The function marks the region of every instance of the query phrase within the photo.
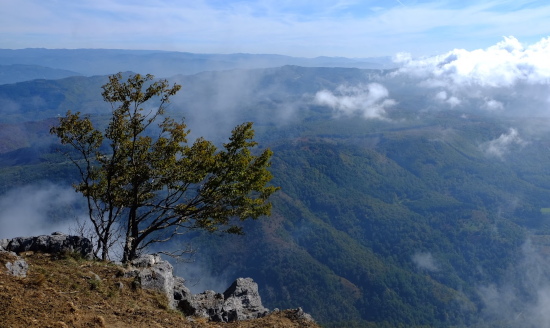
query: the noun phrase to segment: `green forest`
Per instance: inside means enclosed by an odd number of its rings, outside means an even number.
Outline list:
[[[536,327],[527,317],[539,303],[537,291],[550,285],[542,276],[549,273],[543,262],[550,249],[550,177],[547,169],[550,164],[550,120],[539,117],[485,114],[472,107],[466,110],[437,110],[421,88],[407,88],[407,81],[389,77],[391,71],[286,66],[275,69],[215,72],[169,78],[183,85],[182,94],[167,111],[172,117],[185,118],[193,137],[204,136],[220,143],[229,136],[231,126],[253,120],[260,149],[272,149],[272,185],[282,188],[272,196],[272,216],[244,223],[244,237],[196,232],[157,247],[175,247],[190,243],[196,248],[195,263],[177,263],[178,273],[192,282],[205,274],[229,281],[239,277],[251,277],[258,283],[264,305],[272,309],[302,307],[325,327]],[[108,78],[103,76],[32,81],[0,85],[2,113],[0,124],[0,198],[17,188],[46,182],[69,187],[79,178],[71,163],[57,151],[60,146],[48,131],[68,109],[88,113],[98,125],[105,121],[110,108],[101,100],[100,87]],[[307,100],[321,89],[334,89],[342,83],[368,83],[374,81],[386,83],[397,103],[382,120],[335,116],[329,108]],[[70,222],[83,207],[78,201],[69,207],[56,209],[47,214],[50,222]],[[513,127],[528,141],[512,143],[501,152],[491,151],[501,136],[510,134]],[[233,81],[236,75],[243,76],[243,88],[228,89],[221,81]],[[535,277],[526,274],[532,269],[541,274]],[[217,111],[215,106],[227,107],[228,112]]]

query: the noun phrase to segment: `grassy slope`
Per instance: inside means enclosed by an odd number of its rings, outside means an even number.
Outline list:
[[[197,319],[192,322],[176,311],[167,309],[167,302],[161,294],[133,287],[132,278],[122,278],[120,267],[107,263],[81,260],[70,256],[54,258],[48,254],[35,254],[29,253],[24,256],[31,268],[26,278],[18,278],[6,274],[5,263],[14,259],[6,253],[0,253],[0,327],[167,327],[229,327],[282,327],[318,327],[317,325],[293,319],[291,311],[284,311],[260,319],[243,322],[224,324],[207,322],[203,319]],[[96,274],[100,279],[96,280]]]

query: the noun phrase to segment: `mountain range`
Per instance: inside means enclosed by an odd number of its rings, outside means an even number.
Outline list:
[[[547,256],[550,250],[550,179],[546,171],[550,158],[550,120],[539,113],[541,101],[518,87],[514,95],[501,88],[488,90],[506,107],[500,111],[483,109],[488,100],[473,93],[456,104],[441,96],[442,89],[426,87],[418,77],[405,76],[394,68],[277,66],[277,60],[264,68],[239,66],[245,55],[234,55],[232,64],[217,71],[218,60],[205,72],[195,66],[179,71],[153,71],[184,87],[169,107],[170,116],[185,119],[194,137],[203,136],[218,143],[225,141],[234,125],[253,120],[259,144],[274,151],[272,166],[273,184],[282,188],[273,198],[273,216],[245,224],[246,236],[221,236],[195,232],[163,246],[174,248],[190,242],[198,249],[194,263],[175,264],[179,274],[200,289],[216,289],[241,276],[250,276],[258,283],[263,301],[270,308],[292,308],[300,306],[327,327],[541,327],[546,321],[544,302],[550,282]],[[21,195],[34,199],[49,184],[68,190],[77,177],[70,163],[54,150],[59,146],[47,131],[66,110],[82,111],[100,122],[111,110],[101,99],[100,86],[107,82],[107,70],[134,70],[131,65],[117,65],[124,61],[131,63],[138,54],[155,63],[158,54],[90,51],[100,58],[87,66],[82,64],[87,57],[59,49],[59,54],[71,53],[76,58],[63,67],[52,65],[66,58],[52,51],[40,64],[90,75],[108,55],[120,60],[108,62],[97,75],[35,80],[0,85],[0,205],[6,205],[0,217],[1,232],[9,233],[8,218]],[[47,220],[39,225],[69,224],[82,208],[76,199],[39,211]],[[10,51],[0,51],[0,58],[16,58]]]

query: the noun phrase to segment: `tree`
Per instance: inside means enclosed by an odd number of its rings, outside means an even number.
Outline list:
[[[168,241],[173,237],[191,229],[202,229],[210,232],[243,233],[238,222],[249,219],[255,219],[271,213],[271,204],[267,199],[279,188],[267,185],[273,176],[268,170],[272,153],[269,148],[254,156],[251,150],[258,145],[254,140],[254,131],[250,122],[235,127],[228,142],[219,150],[212,142],[199,138],[189,145],[187,138],[189,131],[183,122],[178,122],[164,115],[171,98],[181,89],[179,85],[170,86],[166,80],[154,81],[152,75],[132,75],[123,83],[121,73],[109,77],[109,82],[102,87],[102,98],[111,105],[112,112],[106,128],[103,132],[95,128],[90,117],[70,112],[59,119],[59,124],[51,129],[51,133],[58,136],[62,144],[73,146],[65,153],[76,166],[80,174],[80,182],[74,186],[76,191],[82,193],[87,200],[89,217],[95,236],[96,254],[105,260],[117,236],[116,229],[120,226],[124,239],[122,262],[131,261],[146,247],[154,243]]]

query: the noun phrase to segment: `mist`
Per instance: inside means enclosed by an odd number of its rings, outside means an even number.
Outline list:
[[[174,268],[174,274],[177,276],[184,277],[186,281],[185,284],[190,290],[194,294],[202,293],[206,290],[212,290],[218,293],[223,293],[237,277],[237,273],[232,273],[225,270],[221,273],[215,273],[212,267],[200,260],[205,255],[201,255],[192,262],[172,261]]]
[[[42,182],[12,189],[4,194],[0,198],[0,238],[12,238],[21,236],[48,235],[53,232],[57,231],[69,234],[75,226],[76,219],[82,216],[83,212],[79,211],[82,199],[70,186],[62,186],[47,182]]]
[[[502,134],[497,138],[482,144],[480,147],[487,155],[497,157],[502,159],[505,155],[509,153],[514,146],[524,147],[527,143],[527,142],[523,140],[519,134],[518,130],[514,128],[510,128],[508,132]]]
[[[520,258],[509,269],[506,275],[500,282],[479,287],[478,292],[484,304],[483,316],[485,320],[510,324],[514,327],[531,328],[550,327],[550,313],[548,309],[550,305],[550,262],[547,256],[543,254],[543,250],[534,246],[531,239],[528,239],[521,248]]]
[[[417,252],[412,256],[412,260],[415,265],[420,269],[430,271],[437,271],[439,270],[439,266],[438,264],[431,253],[427,252]]]
[[[358,85],[354,86],[342,85],[338,86],[334,92],[325,89],[317,92],[314,99],[314,103],[323,106],[327,106],[332,108],[335,117],[351,117],[356,115],[368,119],[383,119],[386,115],[386,108],[390,107],[396,104],[395,100],[389,98],[389,91],[382,85],[378,83],[371,83],[366,85]]]

